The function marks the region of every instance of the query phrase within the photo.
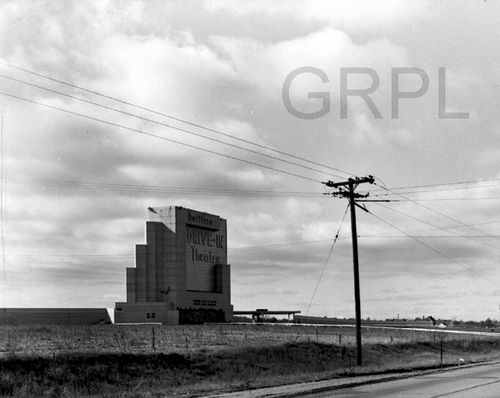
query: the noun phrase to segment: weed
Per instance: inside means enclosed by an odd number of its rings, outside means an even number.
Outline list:
[[[355,336],[350,328],[265,325],[209,325],[169,327],[163,326],[129,326],[125,327],[101,326],[6,326],[0,326],[0,395],[20,397],[38,396],[71,397],[150,397],[243,389],[372,372],[403,371],[413,367],[439,366],[442,356],[444,365],[491,359],[500,353],[500,339],[465,335],[445,338],[442,332],[415,332],[372,329],[363,333],[364,367],[356,366]]]

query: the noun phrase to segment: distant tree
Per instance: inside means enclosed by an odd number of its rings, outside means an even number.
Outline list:
[[[495,322],[492,319],[488,318],[484,321],[484,326],[487,328],[493,328],[495,326]]]

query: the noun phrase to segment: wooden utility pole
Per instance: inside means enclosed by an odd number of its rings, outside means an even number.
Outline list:
[[[368,183],[373,184],[374,180],[373,176],[368,176],[362,178],[358,177],[354,178],[349,178],[347,181],[335,183],[331,181],[324,183],[327,187],[338,188],[340,190],[331,194],[336,196],[349,198],[351,222],[352,244],[353,256],[354,282],[355,308],[356,320],[356,327],[357,363],[358,367],[362,365],[362,350],[361,327],[361,303],[360,294],[359,271],[358,249],[357,238],[356,215],[355,208],[357,206],[367,212],[366,208],[356,203],[356,198],[366,198],[369,194],[363,195],[355,193],[355,190],[360,183]],[[346,191],[343,187],[348,189]]]

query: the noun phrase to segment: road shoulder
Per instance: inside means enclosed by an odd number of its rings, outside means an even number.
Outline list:
[[[350,387],[354,387],[367,384],[378,383],[407,378],[462,369],[466,367],[487,365],[497,363],[499,361],[486,362],[441,368],[403,372],[386,373],[375,375],[364,375],[348,377],[336,378],[325,380],[262,388],[210,395],[204,396],[207,398],[276,398],[300,396],[306,394],[325,392],[342,388]]]

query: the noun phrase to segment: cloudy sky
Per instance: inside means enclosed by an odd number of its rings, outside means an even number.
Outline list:
[[[232,271],[232,302],[237,310],[263,308],[300,311],[309,315],[354,317],[354,303],[350,219],[346,200],[329,195],[322,182],[374,175],[376,185],[361,184],[356,191],[387,202],[365,203],[369,213],[357,208],[363,317],[380,318],[430,316],[461,319],[500,318],[500,168],[500,60],[499,2],[489,0],[461,1],[96,1],[0,1],[0,109],[3,115],[1,230],[2,265],[0,306],[14,307],[113,307],[116,301],[125,301],[125,269],[134,265],[134,244],[143,243],[148,207],[177,205],[216,214],[228,220],[228,256]]]

